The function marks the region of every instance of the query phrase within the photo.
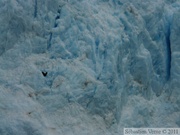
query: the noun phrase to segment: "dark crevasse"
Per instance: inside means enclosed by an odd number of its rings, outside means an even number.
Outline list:
[[[100,42],[98,38],[95,40],[96,50],[96,54],[98,54],[98,50]]]
[[[48,42],[47,49],[49,50],[51,46],[52,34],[52,32],[50,32],[50,34]]]
[[[62,6],[60,6],[57,12],[58,13],[55,19],[54,26],[54,28],[58,27],[58,25],[57,20],[61,18],[61,10]],[[54,33],[50,32],[48,43],[47,47],[48,51],[51,47],[51,42],[53,34]]]
[[[57,27],[58,27],[58,25],[57,20],[61,18],[61,7],[60,10],[59,8],[57,12],[58,14],[55,19],[54,28]]]
[[[37,16],[37,0],[34,0],[35,4],[34,2],[34,18],[38,17]]]
[[[167,74],[166,79],[169,80],[171,75],[171,47],[170,34],[170,26],[169,24],[167,31],[166,38],[167,52]]]

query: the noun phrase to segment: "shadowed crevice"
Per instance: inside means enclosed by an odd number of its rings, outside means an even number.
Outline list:
[[[169,25],[166,36],[167,52],[167,74],[166,79],[169,80],[171,75],[171,47],[170,34],[170,27]]]
[[[58,23],[57,20],[61,18],[61,12],[62,6],[59,6],[59,10],[58,8],[57,13],[58,13],[56,17],[55,16],[54,28],[58,27]],[[51,44],[53,33],[51,31],[49,37],[47,48],[48,51],[50,49],[51,47],[52,42]]]
[[[37,0],[34,0],[35,4],[34,5],[34,18],[38,17],[37,16]]]

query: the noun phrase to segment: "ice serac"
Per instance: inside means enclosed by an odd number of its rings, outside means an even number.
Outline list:
[[[180,69],[180,45],[179,47],[180,39],[178,38],[180,35],[180,24],[178,23],[180,20],[180,12],[179,12],[180,10],[177,10],[173,15],[173,17],[171,29],[171,34],[170,38],[171,44],[171,55],[172,59],[171,64],[172,65],[171,68],[171,91],[173,100],[178,103],[179,106],[180,104],[179,89]]]
[[[144,1],[140,0],[71,0],[2,0],[0,3],[0,32],[0,64],[0,135],[82,135],[86,134],[97,135],[118,135],[123,134],[123,127],[180,127],[180,86],[179,82],[180,78],[180,4],[179,0],[148,0]]]

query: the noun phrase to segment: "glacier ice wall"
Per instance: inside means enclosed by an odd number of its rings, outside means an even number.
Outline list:
[[[180,86],[179,82],[180,78],[180,63],[179,59],[180,55],[180,2],[177,0],[153,0],[149,1],[135,0],[66,0],[28,0],[24,1],[20,0],[0,0],[0,30],[1,34],[0,39],[0,107],[0,135],[57,135],[61,134],[66,135],[87,134],[100,135],[123,134],[123,127],[180,127]],[[42,74],[47,72],[47,76]]]

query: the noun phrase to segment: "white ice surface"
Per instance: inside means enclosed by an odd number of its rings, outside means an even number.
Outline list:
[[[180,127],[180,22],[180,0],[25,0],[1,0],[0,3],[0,69],[0,135],[123,135],[123,127]],[[43,76],[42,72],[47,72],[47,76]]]

